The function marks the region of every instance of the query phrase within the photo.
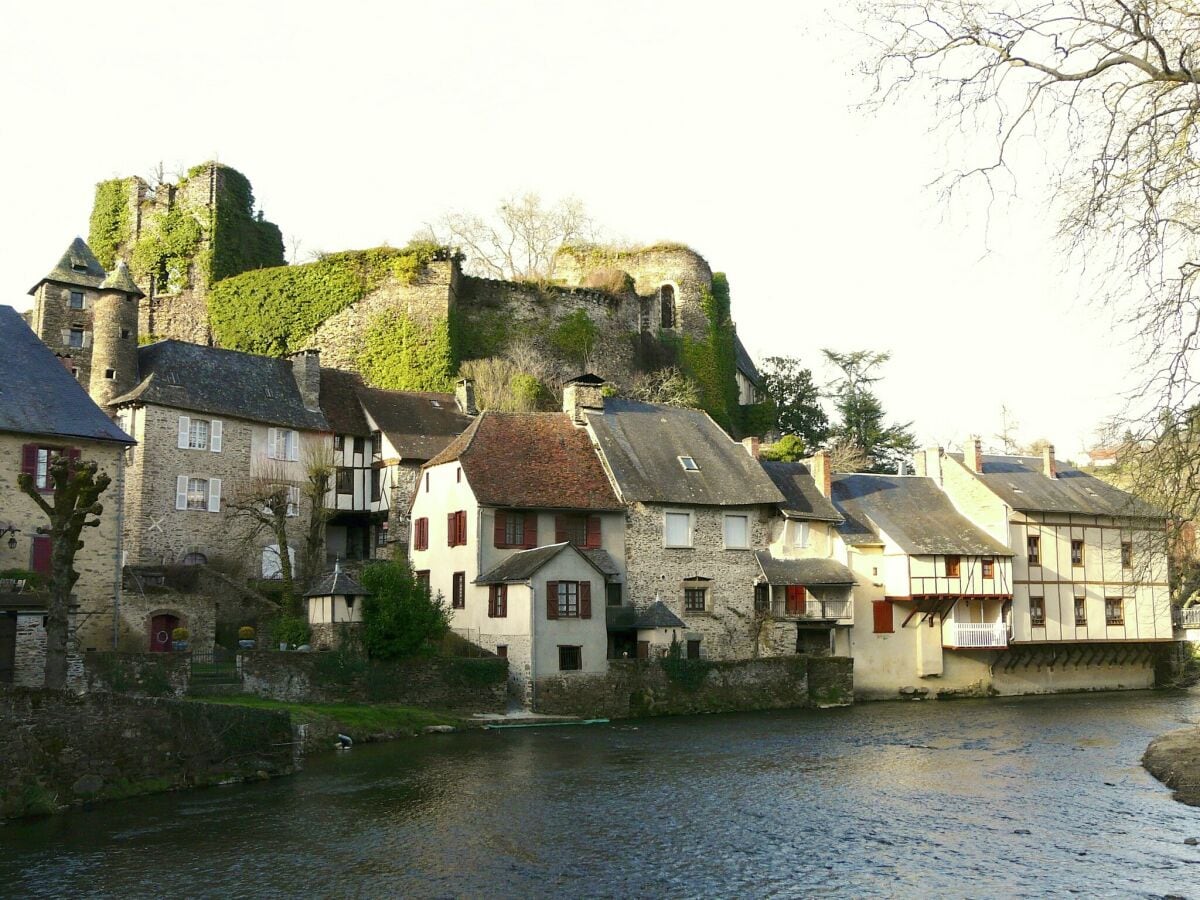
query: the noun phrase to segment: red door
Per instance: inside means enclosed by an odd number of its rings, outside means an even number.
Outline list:
[[[49,535],[37,535],[32,538],[32,547],[31,570],[37,573],[48,577],[51,573],[51,545]]]
[[[179,624],[178,618],[168,614],[161,614],[153,617],[150,630],[150,652],[166,652],[172,650],[172,632]]]
[[[788,616],[803,616],[806,611],[806,590],[804,586],[798,585],[788,585],[786,588],[786,608]]]

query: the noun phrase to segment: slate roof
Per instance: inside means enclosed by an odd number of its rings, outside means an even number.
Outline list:
[[[314,585],[304,596],[309,597],[337,595],[367,596],[371,593],[353,577],[340,569],[340,565],[335,564],[334,571],[326,574],[316,581]]]
[[[568,542],[563,542],[518,552],[509,556],[488,572],[477,577],[473,583],[480,585],[507,583],[519,583],[529,581],[538,570],[555,558],[567,548],[571,548],[589,564],[595,566],[591,559]]]
[[[1041,457],[1005,456],[986,455],[982,458],[983,473],[972,473],[1004,502],[1018,511],[1076,513],[1092,515],[1165,518],[1165,514],[1130,494],[1100,479],[1085,473],[1065,463],[1056,461],[1057,479],[1044,476]],[[962,454],[950,454],[961,461]]]
[[[830,501],[820,493],[807,466],[798,462],[790,463],[771,461],[764,461],[760,464],[785,498],[782,508],[783,513],[790,518],[805,519],[838,523],[842,521],[842,517]]]
[[[621,398],[608,398],[602,411],[587,411],[587,420],[624,500],[630,501],[720,506],[782,503],[784,498],[758,462],[747,453],[744,447],[730,438],[707,414],[700,410],[645,403]],[[679,461],[680,456],[694,458],[699,471],[685,471]]]
[[[76,237],[49,273],[27,292],[32,295],[45,280],[92,288],[99,288],[108,275],[88,245],[80,237]]]
[[[687,624],[665,604],[659,599],[646,606],[637,606],[627,605],[606,607],[606,624],[609,630],[630,630],[660,628],[684,628]]]
[[[0,401],[0,431],[133,444],[134,440],[119,428],[89,396],[84,388],[46,345],[41,342],[19,314],[10,306],[0,306]]]
[[[763,387],[763,379],[750,355],[742,343],[735,330],[734,339],[735,360],[737,369],[749,378],[758,387]]]
[[[320,411],[305,408],[288,360],[169,340],[164,340],[138,348],[139,385],[113,401],[114,405],[130,403],[152,404],[306,430],[329,431],[328,423]]]
[[[573,425],[569,416],[563,413],[511,413],[485,412],[476,418],[466,430],[424,465],[431,467],[458,459],[477,500],[481,505],[521,509],[618,510],[623,508],[613,491],[587,433]]]
[[[122,291],[136,297],[144,297],[145,295],[134,281],[124,260],[119,260],[114,270],[108,273],[101,285],[101,289]]]
[[[322,368],[320,372],[319,404],[329,426],[336,433],[362,437],[368,437],[372,430],[359,400],[358,392],[364,387],[360,378],[356,373],[335,369]]]
[[[436,456],[457,436],[464,432],[474,419],[460,412],[454,394],[427,392],[392,391],[363,387],[358,392],[362,405],[402,458],[422,462]]]
[[[819,558],[791,559],[775,559],[768,551],[756,551],[755,555],[761,570],[768,583],[774,585],[800,585],[816,587],[854,584],[856,580],[851,570],[835,560]]]
[[[620,569],[613,557],[606,550],[595,548],[590,549],[584,548],[578,548],[593,564],[599,570],[610,580],[620,577]]]
[[[881,533],[885,533],[909,555],[951,554],[1005,556],[1013,555],[1007,547],[983,531],[958,512],[932,479],[914,476],[849,474],[834,474],[832,478],[832,500],[845,520],[838,528],[844,540],[851,545],[881,544]]]

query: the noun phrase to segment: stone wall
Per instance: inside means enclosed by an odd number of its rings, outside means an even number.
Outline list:
[[[815,658],[795,655],[787,657],[715,662],[704,660],[632,660],[610,661],[607,675],[556,675],[537,679],[534,707],[540,713],[614,718],[848,705],[853,699],[852,659],[839,657]]]
[[[507,663],[503,659],[438,657],[391,663],[372,663],[351,654],[332,652],[297,653],[292,652],[250,651],[239,656],[244,692],[277,700],[297,702],[335,702],[344,700],[393,703],[436,709],[480,711],[501,711],[506,708],[507,682]]]
[[[0,686],[0,760],[0,819],[53,812],[70,805],[240,779],[288,773],[293,770],[292,731],[288,713],[165,699],[142,699],[107,693],[77,695]]]
[[[17,614],[13,684],[20,686],[38,688],[44,684],[47,637],[44,622],[44,615],[41,611],[27,612]],[[69,623],[67,651],[67,675],[66,686],[68,690],[81,691],[85,688],[83,661],[79,653],[76,631],[77,617],[72,616]]]
[[[83,661],[87,690],[146,697],[184,697],[187,693],[190,681],[191,654],[185,652],[147,653],[92,652],[85,655]]]

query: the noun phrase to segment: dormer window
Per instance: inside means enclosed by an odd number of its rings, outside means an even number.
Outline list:
[[[700,470],[698,465],[692,457],[688,456],[679,456],[678,458],[683,469],[690,472],[695,472]]]
[[[79,272],[88,272],[88,265],[76,262],[72,264],[72,270]]]

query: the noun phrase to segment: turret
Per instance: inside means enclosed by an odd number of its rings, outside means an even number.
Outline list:
[[[131,390],[137,384],[138,322],[138,299],[144,295],[134,282],[124,261],[118,261],[114,270],[105,277],[97,292],[93,312],[93,328],[89,393],[97,404],[105,407],[115,398]]]

